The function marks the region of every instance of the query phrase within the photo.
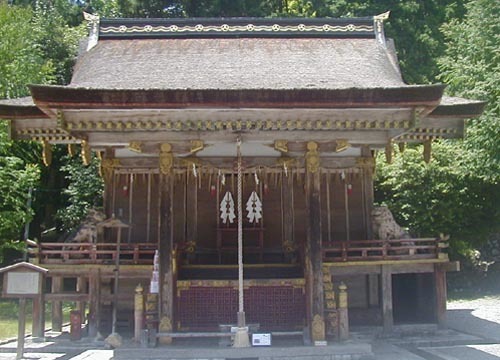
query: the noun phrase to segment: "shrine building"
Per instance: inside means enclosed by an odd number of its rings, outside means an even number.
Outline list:
[[[364,18],[267,19],[263,18],[193,19],[91,19],[91,32],[77,60],[69,86],[30,85],[31,97],[0,101],[0,117],[10,120],[11,139],[41,141],[45,160],[49,164],[52,144],[79,145],[85,163],[90,161],[91,152],[99,155],[105,184],[104,209],[107,218],[118,219],[128,227],[103,229],[92,242],[31,244],[30,261],[48,269],[50,284],[44,299],[52,302],[56,320],[62,300],[76,301],[88,315],[90,333],[109,332],[112,307],[117,313],[118,326],[133,328],[135,287],[141,284],[147,297],[146,325],[161,334],[217,331],[221,324],[236,324],[239,310],[238,263],[239,221],[242,235],[244,313],[248,324],[257,324],[263,332],[304,332],[314,342],[338,336],[339,293],[347,290],[349,325],[377,325],[390,332],[394,324],[433,323],[443,326],[446,307],[446,272],[456,270],[456,263],[449,261],[445,238],[381,238],[372,228],[374,151],[384,151],[390,161],[394,144],[424,143],[423,161],[430,161],[432,140],[464,137],[464,119],[481,115],[484,103],[443,96],[444,84],[406,85],[402,78],[393,42],[384,36],[384,15]],[[63,284],[74,281],[74,291],[62,291]]]

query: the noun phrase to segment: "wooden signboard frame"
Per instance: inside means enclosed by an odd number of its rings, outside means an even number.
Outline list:
[[[2,297],[7,298],[19,298],[19,308],[18,335],[16,360],[23,358],[26,311],[26,299],[31,297],[34,301],[39,301],[43,295],[43,284],[45,279],[45,275],[49,270],[26,262],[22,262],[7,267],[1,268],[0,273],[4,273],[4,280],[3,284]]]

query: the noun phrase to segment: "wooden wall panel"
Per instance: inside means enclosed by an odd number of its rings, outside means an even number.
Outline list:
[[[305,196],[304,183],[303,179],[294,182],[294,196],[295,218],[294,225],[295,235],[295,239],[296,243],[300,248],[304,243],[306,239],[306,223],[307,225],[306,216],[306,201]]]
[[[264,234],[264,248],[271,249],[269,248],[281,249],[282,245],[282,215],[281,192],[281,183],[277,184],[269,184],[269,191],[263,194],[262,199],[263,206],[264,224],[265,229]],[[245,204],[250,193],[248,195],[245,199]]]
[[[210,192],[209,181],[208,177],[204,177],[202,180],[201,188],[198,188],[198,235],[197,246],[204,248],[214,249],[216,248],[217,224],[217,220],[220,215],[216,194]],[[216,186],[216,178],[212,177],[212,181]]]
[[[186,226],[186,191],[186,184],[187,178],[184,174],[180,176],[175,176],[174,189],[172,200],[173,204],[173,223],[174,243],[182,243],[186,241],[186,234],[185,230]]]

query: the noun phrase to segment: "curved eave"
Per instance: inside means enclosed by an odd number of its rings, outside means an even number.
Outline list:
[[[483,112],[487,102],[477,101],[471,101],[465,101],[458,103],[450,104],[442,103],[433,110],[429,115],[429,117],[443,117],[466,118],[472,118],[480,116]]]
[[[46,118],[47,116],[41,109],[34,105],[29,106],[15,105],[4,104],[0,104],[0,118],[9,119],[23,119],[42,118]]]
[[[336,89],[288,89],[284,90],[266,89],[244,89],[236,90],[214,89],[101,89],[75,88],[59,86],[30,85],[33,99],[37,106],[46,110],[57,108],[62,109],[99,109],[162,108],[166,109],[199,108],[369,108],[415,106],[438,106],[444,90],[444,85],[437,85],[408,86],[389,88],[358,88]]]

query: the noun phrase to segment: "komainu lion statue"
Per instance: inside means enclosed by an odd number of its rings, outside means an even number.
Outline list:
[[[74,233],[69,236],[66,242],[83,243],[95,243],[97,239],[97,224],[105,220],[106,218],[105,214],[101,211],[94,209],[90,209],[86,217],[81,224]]]
[[[411,237],[407,230],[397,224],[391,212],[387,206],[381,206],[377,207],[374,207],[372,211],[372,222],[373,232],[375,237],[381,240],[404,239],[410,239]]]
[[[101,211],[94,209],[90,209],[87,215],[78,228],[67,236],[64,240],[64,242],[69,244],[62,249],[71,252],[70,258],[79,259],[84,257],[84,255],[77,252],[90,249],[87,245],[75,245],[78,244],[95,244],[97,240],[97,231],[98,233],[97,224],[98,224],[106,219],[105,214]]]

